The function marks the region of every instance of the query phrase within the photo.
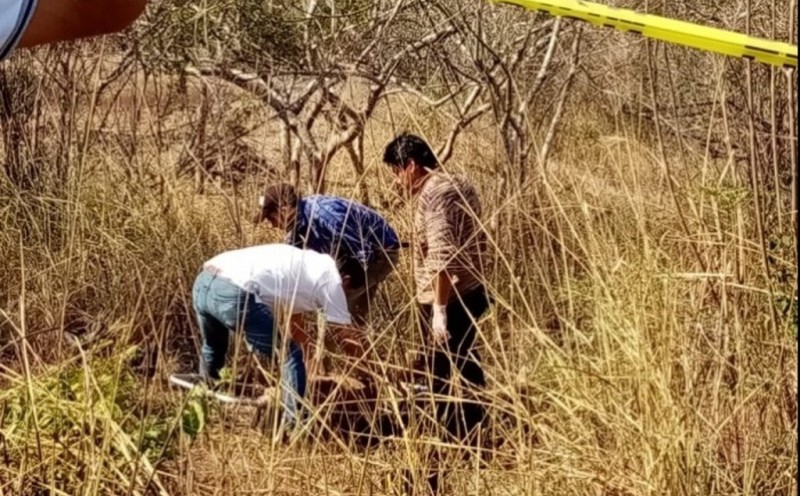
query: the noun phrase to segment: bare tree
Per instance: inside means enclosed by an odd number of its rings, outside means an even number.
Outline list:
[[[551,150],[572,80],[577,72],[579,31],[572,35],[572,55],[561,56],[563,31],[561,20],[531,18],[529,12],[522,16],[517,11],[500,11],[479,3],[464,9],[441,1],[432,3],[430,9],[447,22],[456,32],[454,48],[441,56],[441,62],[446,69],[441,76],[448,89],[447,95],[437,101],[425,100],[435,108],[450,106],[455,116],[449,132],[438,150],[440,159],[444,163],[451,159],[458,136],[475,121],[487,113],[493,117],[505,154],[505,165],[498,170],[503,184],[513,183],[522,184],[528,179],[530,162],[534,159],[541,163],[545,162]],[[546,133],[541,146],[536,148],[537,138]],[[425,89],[406,89],[422,96]]]
[[[324,193],[327,166],[339,151],[346,150],[358,174],[363,174],[363,135],[366,123],[374,113],[379,103],[391,93],[387,90],[403,79],[398,74],[402,66],[412,59],[422,59],[426,48],[441,43],[456,32],[450,24],[432,27],[422,36],[405,40],[396,38],[393,26],[401,14],[420,1],[408,2],[376,2],[367,17],[341,14],[327,28],[320,30],[318,25],[329,17],[330,12],[319,12],[326,5],[314,0],[309,0],[302,11],[303,69],[273,62],[260,67],[258,58],[239,57],[238,67],[225,63],[207,63],[188,69],[192,75],[221,78],[257,96],[281,123],[284,165],[293,173],[295,182],[299,181],[302,160],[309,166],[313,190]],[[354,81],[367,88],[366,95],[360,98],[347,98],[347,87]]]

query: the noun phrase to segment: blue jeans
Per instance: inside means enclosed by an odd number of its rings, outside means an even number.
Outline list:
[[[229,334],[239,329],[243,330],[248,347],[258,355],[269,361],[273,355],[273,350],[278,348],[277,335],[274,331],[274,320],[271,309],[258,301],[252,293],[247,292],[223,278],[214,275],[204,270],[197,276],[193,289],[193,306],[203,340],[201,352],[200,373],[212,379],[219,379],[219,371],[224,365],[229,343]],[[304,397],[306,386],[306,371],[301,348],[295,342],[289,342],[287,358],[283,364],[281,376],[282,399],[284,410],[284,422],[291,425],[297,421],[300,408],[300,400]]]

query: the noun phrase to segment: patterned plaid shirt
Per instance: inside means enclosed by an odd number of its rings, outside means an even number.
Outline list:
[[[423,185],[418,195],[415,217],[415,277],[418,293],[417,298],[420,304],[432,304],[434,300],[432,283],[435,276],[446,269],[452,280],[455,293],[463,294],[480,286],[483,280],[483,268],[482,257],[486,249],[486,239],[480,223],[481,203],[475,189],[464,178],[436,173],[431,174]]]
[[[293,230],[287,234],[287,243],[318,252],[328,254],[341,261],[353,257],[365,266],[375,259],[376,255],[384,251],[395,250],[400,247],[399,239],[396,233],[384,218],[373,210],[359,203],[343,198],[319,195],[312,195],[299,200],[296,222]]]

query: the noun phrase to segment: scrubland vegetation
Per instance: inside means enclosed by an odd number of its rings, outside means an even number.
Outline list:
[[[239,0],[156,2],[133,28],[120,36],[18,54],[0,67],[0,157],[0,494],[404,494],[403,474],[410,470],[420,491],[432,459],[444,474],[444,494],[785,495],[796,493],[797,435],[796,73],[689,50],[482,1],[358,0],[318,2]],[[385,143],[403,129],[422,135],[437,149],[446,170],[467,175],[481,191],[492,266],[485,280],[496,300],[478,338],[488,374],[489,421],[478,456],[460,457],[465,447],[442,442],[424,427],[380,439],[366,448],[330,426],[332,408],[321,406],[305,438],[274,444],[267,419],[254,426],[252,409],[225,407],[169,389],[167,374],[195,368],[199,342],[191,308],[191,285],[202,262],[221,250],[280,239],[280,234],[250,223],[262,185],[277,180],[358,199],[387,214],[404,236],[410,236],[410,217],[380,160]],[[796,2],[682,2],[621,5],[796,43]],[[406,255],[375,307],[370,331],[379,371],[407,366],[407,351],[421,345],[413,314],[413,280]],[[377,394],[385,409],[403,404],[402,393],[379,376]],[[250,363],[240,342],[236,364]]]

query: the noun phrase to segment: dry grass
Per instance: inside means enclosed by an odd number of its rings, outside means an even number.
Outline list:
[[[269,433],[250,427],[251,411],[222,409],[168,390],[165,375],[195,363],[198,341],[191,314],[190,287],[200,263],[219,250],[276,239],[276,234],[247,224],[261,177],[196,193],[190,180],[172,174],[185,134],[163,144],[164,129],[154,124],[164,103],[140,97],[114,109],[114,129],[138,146],[132,148],[82,129],[91,106],[69,111],[77,117],[65,182],[41,175],[38,188],[23,191],[8,177],[0,177],[0,385],[0,494],[403,494],[403,471],[416,472],[418,489],[436,451],[448,494],[788,495],[796,492],[796,255],[794,225],[768,223],[770,278],[765,277],[754,216],[753,195],[724,160],[710,159],[701,148],[680,158],[672,146],[662,158],[656,141],[624,116],[574,104],[553,159],[536,167],[531,183],[499,192],[493,171],[504,161],[492,130],[484,122],[465,134],[451,167],[470,176],[482,192],[494,266],[486,281],[497,302],[481,325],[480,342],[488,373],[491,427],[487,432],[486,453],[463,460],[458,454],[464,447],[446,444],[422,429],[386,438],[369,450],[333,435],[324,426],[324,408],[309,435],[290,444],[273,443]],[[398,96],[369,123],[365,177],[357,179],[344,161],[336,163],[328,175],[333,192],[348,195],[361,180],[388,205],[396,201],[379,159],[383,144],[396,130],[411,129],[436,141],[436,126],[420,118],[419,103]],[[383,368],[402,367],[406,350],[420,344],[412,323],[411,277],[405,265],[386,287],[371,331]],[[191,121],[191,107],[169,111],[176,130]],[[384,405],[401,405],[395,390],[383,382],[378,392]],[[153,115],[131,131],[126,115],[146,111]],[[400,208],[388,215],[406,233],[408,219]],[[272,150],[268,125],[253,140]],[[142,82],[133,80],[127,91],[148,94]],[[679,194],[673,198],[666,185],[672,178]],[[229,95],[217,102],[223,108],[238,97]],[[778,204],[769,215],[786,214]]]

